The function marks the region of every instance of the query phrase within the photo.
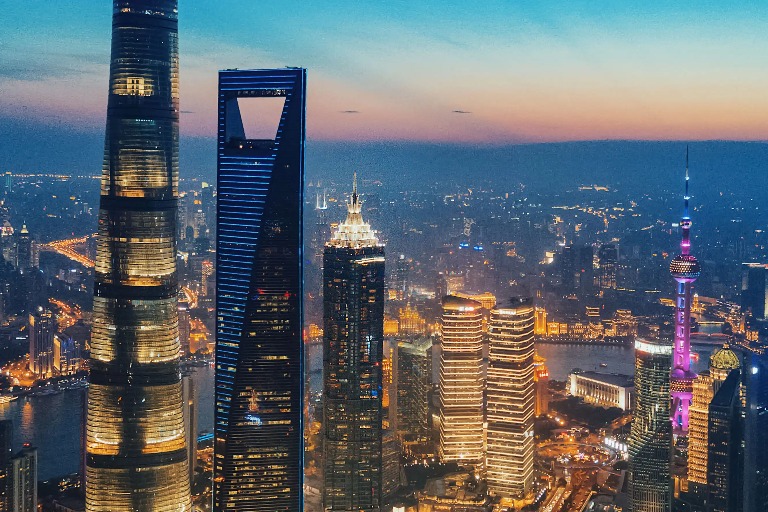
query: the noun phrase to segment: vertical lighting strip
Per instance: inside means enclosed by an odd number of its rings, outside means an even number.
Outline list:
[[[113,4],[112,50],[104,162],[101,186],[97,257],[95,267],[94,307],[86,429],[86,510],[90,512],[143,511],[191,511],[187,450],[182,409],[177,310],[176,231],[178,184],[178,60],[177,5],[176,0],[115,0]]]

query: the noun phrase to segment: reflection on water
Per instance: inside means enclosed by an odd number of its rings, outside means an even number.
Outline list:
[[[79,471],[81,460],[81,446],[80,442],[85,392],[81,389],[64,391],[61,394],[23,398],[0,406],[0,419],[13,421],[14,428],[14,449],[20,449],[23,443],[29,442],[38,448],[39,478],[42,480]],[[193,368],[193,378],[195,382],[199,413],[198,424],[201,431],[213,431],[213,409],[214,371],[211,366]]]
[[[81,452],[80,441],[84,402],[84,390],[71,390],[54,395],[23,398],[0,406],[0,419],[11,419],[14,424],[14,445],[17,450],[25,442],[30,442],[39,449],[39,478],[46,479],[79,471]],[[628,347],[573,345],[541,345],[537,346],[538,353],[546,358],[551,380],[565,380],[569,372],[574,368],[612,373],[634,374],[634,350]],[[214,421],[214,368],[209,366],[192,369],[198,403],[198,423],[200,431],[212,432]],[[313,390],[320,387],[320,372],[316,362],[323,359],[315,353],[310,355],[311,378]],[[697,371],[707,368],[711,347],[695,347],[700,356],[698,364],[693,365]]]
[[[596,371],[604,373],[615,373],[629,375],[634,375],[634,349],[630,347],[612,346],[569,345],[537,344],[536,348],[539,355],[545,358],[551,380],[566,380],[570,372],[575,368],[587,371]],[[694,370],[698,372],[707,369],[711,352],[713,347],[696,346],[692,349],[699,354],[699,361],[692,363]]]

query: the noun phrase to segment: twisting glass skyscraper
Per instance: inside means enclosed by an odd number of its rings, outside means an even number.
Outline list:
[[[486,411],[487,433],[485,466],[489,491],[499,496],[512,497],[523,497],[531,491],[533,482],[534,448],[533,428],[535,407],[534,384],[534,307],[531,298],[513,298],[507,304],[499,305],[492,309],[489,324],[489,358],[486,389]]]
[[[302,207],[306,70],[288,68],[273,70],[226,70],[219,73],[217,267],[217,316],[215,390],[214,511],[302,511],[303,459],[302,408],[303,404],[302,281]],[[265,98],[284,99],[275,131],[265,140],[248,131],[254,124],[246,115],[248,101],[265,103]],[[263,119],[255,120],[263,127]]]
[[[89,512],[142,511],[182,511],[191,510],[186,441],[182,408],[177,309],[176,240],[178,165],[178,73],[177,6],[176,0],[116,0],[113,4],[113,30],[104,164],[102,177],[96,264],[86,435],[86,507]]]
[[[382,378],[384,299],[384,247],[361,215],[361,206],[355,180],[346,218],[333,233],[324,250],[323,278],[324,330],[324,419],[323,425],[324,473],[323,509],[327,511],[372,512],[381,510],[382,486]]]
[[[671,424],[669,420],[669,373],[672,349],[665,341],[654,341],[637,339],[635,343],[635,387],[636,395],[634,411],[634,417],[628,442],[629,460],[629,484],[630,512],[669,512],[671,508],[671,491],[670,460],[672,445]]]

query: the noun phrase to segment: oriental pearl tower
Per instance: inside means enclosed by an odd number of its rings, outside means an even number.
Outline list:
[[[687,436],[689,421],[689,409],[692,399],[692,384],[697,375],[692,371],[690,361],[690,318],[692,299],[692,284],[700,276],[701,266],[695,257],[690,254],[690,236],[691,220],[689,214],[689,190],[688,155],[686,150],[686,169],[685,180],[684,213],[680,225],[682,230],[681,253],[674,258],[670,265],[670,273],[677,283],[675,309],[675,325],[673,359],[670,377],[671,411],[670,409],[673,431],[676,436]]]

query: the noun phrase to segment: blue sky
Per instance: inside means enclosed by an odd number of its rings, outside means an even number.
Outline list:
[[[215,126],[215,86],[217,69],[298,65],[309,69],[308,136],[320,140],[400,140],[493,143],[614,139],[707,139],[768,140],[768,102],[765,91],[768,80],[768,2],[682,1],[511,1],[461,2],[426,0],[409,2],[225,0],[216,1],[180,0],[182,135],[212,137]],[[84,133],[103,133],[111,15],[107,1],[26,0],[6,4],[0,26],[0,118],[25,121],[20,126],[46,125]],[[342,114],[343,110],[359,110],[359,114]]]

